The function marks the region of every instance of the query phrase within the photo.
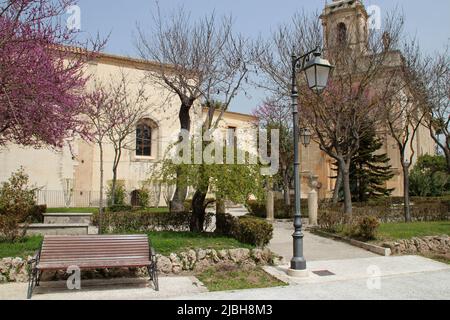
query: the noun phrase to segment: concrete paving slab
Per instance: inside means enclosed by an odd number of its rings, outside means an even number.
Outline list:
[[[308,263],[308,269],[311,275],[307,278],[296,278],[290,277],[286,274],[290,266],[268,267],[264,268],[267,272],[281,280],[292,285],[310,283],[319,283],[341,281],[346,281],[356,279],[367,279],[377,277],[383,277],[440,271],[450,271],[450,266],[436,261],[417,256],[383,257],[379,256],[374,258],[365,258],[345,260],[312,261]],[[333,274],[322,276],[313,273],[319,271],[327,271]]]
[[[365,279],[356,279],[345,281],[339,281],[319,284],[317,283],[306,283],[295,286],[222,292],[206,293],[177,297],[178,300],[229,300],[236,301],[249,299],[263,301],[286,300],[450,300],[450,270],[443,270],[441,271],[427,272],[383,277],[377,282]]]
[[[199,280],[194,277],[159,277],[160,292],[156,292],[153,288],[152,284],[146,279],[122,279],[100,280],[86,280],[82,282],[80,291],[76,290],[68,290],[64,281],[54,282],[43,282],[40,288],[35,289],[32,300],[142,300],[165,299],[182,295],[191,295],[208,291]],[[12,283],[0,285],[0,300],[26,300],[27,284],[23,283]]]

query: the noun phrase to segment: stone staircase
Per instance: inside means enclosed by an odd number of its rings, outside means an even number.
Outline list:
[[[246,215],[249,213],[247,209],[244,205],[238,205],[234,204],[230,206],[228,205],[226,205],[226,212],[232,215],[233,216],[238,217]]]

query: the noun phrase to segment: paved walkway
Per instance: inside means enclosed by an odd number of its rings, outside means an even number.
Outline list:
[[[309,262],[310,272],[327,270],[333,274],[323,277],[313,273],[309,278],[303,279],[288,278],[285,272],[288,267],[267,267],[267,271],[289,283],[289,286],[273,288],[209,293],[195,278],[187,277],[160,277],[160,292],[155,292],[147,281],[137,280],[109,280],[104,283],[97,281],[83,281],[81,291],[69,291],[64,288],[65,282],[47,284],[43,283],[43,287],[37,290],[32,300],[144,300],[165,299],[188,300],[287,300],[321,300],[325,299],[336,300],[348,299],[361,300],[385,300],[398,299],[402,300],[431,299],[450,300],[450,266],[431,260],[416,256],[407,256],[403,257],[383,257],[325,261],[315,261]],[[0,300],[25,299],[27,284],[0,284]]]
[[[142,300],[167,299],[183,295],[192,295],[208,291],[195,277],[159,277],[160,292],[156,292],[151,284],[145,279],[125,279],[103,280],[86,280],[81,283],[82,288],[80,291],[67,289],[66,282],[62,281],[56,282],[43,282],[39,288],[36,288],[32,300]],[[0,284],[0,300],[26,300],[27,284],[23,283]]]
[[[248,299],[257,300],[389,300],[393,299],[400,300],[434,299],[443,300],[450,300],[450,266],[428,259],[416,256],[404,256],[402,257],[382,257],[327,261],[315,261],[309,263],[310,277],[303,279],[290,278],[286,274],[287,267],[271,267],[265,268],[268,272],[289,283],[289,287],[284,287],[225,292],[207,293],[177,297],[177,299],[188,300],[244,300]],[[313,271],[329,271],[334,275],[323,276],[315,275]]]
[[[360,248],[355,247],[345,243],[317,236],[305,231],[304,246],[304,254],[307,261],[334,260],[377,257],[377,255]],[[274,222],[274,236],[269,246],[272,251],[284,257],[285,261],[290,261],[293,255],[293,242],[292,235],[294,231],[293,224],[292,222]]]

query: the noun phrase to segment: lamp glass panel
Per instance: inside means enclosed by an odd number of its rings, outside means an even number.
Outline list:
[[[314,89],[315,88],[317,83],[316,74],[316,66],[314,65],[312,65],[306,69],[305,72],[308,84],[308,86],[310,89]]]
[[[321,89],[324,89],[327,85],[330,72],[330,67],[321,65],[316,65],[317,73],[317,81],[316,86]]]

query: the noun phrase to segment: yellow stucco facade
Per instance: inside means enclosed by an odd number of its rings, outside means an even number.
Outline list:
[[[179,98],[163,87],[159,86],[151,76],[154,72],[158,72],[158,65],[134,59],[106,54],[100,54],[86,67],[86,73],[91,76],[87,91],[94,87],[94,81],[107,84],[111,81],[120,81],[123,74],[130,83],[130,95],[135,95],[144,80],[145,95],[149,97],[147,109],[143,118],[149,120],[154,124],[152,128],[152,151],[150,156],[142,157],[137,156],[135,142],[136,134],[130,134],[130,147],[124,150],[118,170],[118,179],[123,182],[129,196],[131,192],[141,188],[143,183],[148,180],[172,143],[177,140],[180,129],[178,114],[180,105]],[[97,145],[79,139],[70,143],[61,150],[25,148],[17,145],[9,145],[4,149],[0,150],[0,181],[6,181],[14,171],[22,166],[30,177],[30,182],[41,190],[38,197],[39,203],[53,207],[74,206],[78,207],[93,206],[98,204],[100,185],[100,173],[99,150]],[[226,112],[219,124],[219,128],[224,131],[229,128],[242,129],[255,127],[258,119],[249,115],[231,112]],[[105,184],[112,179],[112,166],[114,155],[114,149],[105,138],[104,157],[104,180]],[[151,205],[164,205],[173,189],[161,190],[160,186],[151,187]],[[204,110],[198,105],[194,105],[191,112],[192,125],[193,129],[201,125],[205,115]]]

